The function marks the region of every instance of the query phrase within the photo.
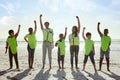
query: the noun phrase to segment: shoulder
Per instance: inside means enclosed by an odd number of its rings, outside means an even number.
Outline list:
[[[72,37],[72,34],[69,34],[69,37]]]
[[[24,35],[27,37],[30,35],[28,34]]]
[[[57,45],[60,41],[58,40],[56,41]]]

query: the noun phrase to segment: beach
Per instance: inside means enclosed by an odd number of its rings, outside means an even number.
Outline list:
[[[15,70],[16,66],[14,61],[13,59],[14,66],[13,64],[13,69],[9,70],[9,61],[8,54],[9,53],[5,54],[5,42],[0,41],[0,80],[120,80],[120,45],[120,41],[113,41],[110,48],[111,48],[110,55],[110,68],[111,72],[108,72],[106,67],[106,63],[105,58],[102,66],[102,70],[100,71],[95,72],[91,62],[89,58],[88,60],[85,71],[82,71],[83,62],[84,56],[84,42],[81,42],[80,45],[79,60],[78,64],[79,68],[77,71],[75,68],[72,70],[71,71],[70,59],[69,44],[70,43],[66,42],[66,47],[65,64],[65,69],[63,70],[58,70],[57,57],[57,48],[55,47],[53,48],[52,55],[52,68],[53,69],[49,70],[49,66],[48,55],[46,55],[46,61],[45,70],[41,69],[42,67],[42,42],[38,42],[37,47],[35,51],[34,64],[34,69],[31,69],[31,71],[28,67],[28,56],[27,47],[27,43],[20,41],[22,42],[18,42],[18,57],[19,61],[20,71]],[[95,42],[95,60],[97,69],[99,68],[99,64],[100,50],[100,42]]]

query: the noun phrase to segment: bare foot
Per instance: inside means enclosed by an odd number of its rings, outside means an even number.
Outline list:
[[[101,69],[97,70],[100,71],[101,71]]]
[[[108,69],[106,70],[110,72],[110,69]]]
[[[76,69],[79,69],[77,66]]]

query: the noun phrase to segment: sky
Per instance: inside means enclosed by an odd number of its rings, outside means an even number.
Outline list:
[[[81,34],[84,26],[86,28],[85,32],[91,32],[92,34],[92,39],[95,40],[99,41],[100,39],[99,35],[97,31],[97,23],[101,21],[100,30],[103,32],[104,29],[107,28],[109,29],[109,35],[111,36],[112,40],[120,40],[120,30],[119,32],[120,26],[120,0],[0,0],[0,40],[6,40],[6,39],[8,35],[8,30],[12,29],[16,32],[20,23],[21,27],[21,30],[17,40],[19,40],[23,41],[24,36],[28,33],[28,29],[29,27],[33,27],[34,29],[34,20],[38,21],[37,22],[37,31],[36,36],[38,41],[41,41],[43,36],[42,33],[41,28],[40,30],[39,15],[42,14],[43,16],[43,22],[48,21],[50,24],[50,26],[48,26],[54,30],[54,40],[57,40],[60,33],[64,33],[65,26],[66,27],[68,28],[67,38],[65,39],[68,40],[68,37],[71,32],[72,28],[72,26],[77,25],[77,21],[75,16],[79,16],[81,25],[81,28],[79,36],[81,41],[83,40]]]

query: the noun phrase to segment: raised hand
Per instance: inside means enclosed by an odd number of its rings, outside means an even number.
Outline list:
[[[20,28],[21,26],[19,23],[18,27]]]
[[[34,23],[36,23],[36,20],[34,20]]]
[[[83,27],[83,31],[84,30],[87,28]]]
[[[100,22],[98,22],[98,25],[100,25]]]
[[[40,19],[42,16],[42,14],[40,14]]]
[[[80,19],[78,18],[80,17],[76,16],[77,19]]]
[[[67,30],[67,27],[64,29]]]

